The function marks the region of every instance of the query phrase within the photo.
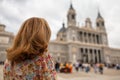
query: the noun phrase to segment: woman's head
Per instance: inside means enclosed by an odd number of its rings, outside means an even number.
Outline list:
[[[41,54],[46,51],[47,51],[48,44],[50,39],[51,33],[51,31],[47,22],[47,21],[42,18],[32,17],[34,18],[31,18],[25,21],[22,25],[19,31],[14,40],[13,45],[10,49],[7,50],[7,56],[8,60],[15,61],[13,60],[18,60],[23,58],[23,59],[35,57],[37,55]]]

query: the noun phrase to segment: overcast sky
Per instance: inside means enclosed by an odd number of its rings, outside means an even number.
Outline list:
[[[6,30],[14,33],[15,34],[17,33],[21,25],[27,18],[34,17],[41,17],[45,18],[48,22],[50,26],[52,31],[52,35],[51,40],[55,39],[56,37],[57,31],[62,27],[62,23],[65,22],[66,24],[66,18],[67,12],[70,6],[70,0],[0,0],[0,23],[5,24],[6,26]],[[95,24],[95,20],[97,16],[98,10],[99,9],[101,14],[103,17],[105,21],[106,28],[108,35],[109,44],[111,47],[120,48],[120,11],[120,0],[72,0],[72,2],[73,6],[76,11],[77,15],[77,22],[81,23],[80,24],[80,25],[84,25],[84,22],[87,17],[91,18],[91,20],[94,28]]]

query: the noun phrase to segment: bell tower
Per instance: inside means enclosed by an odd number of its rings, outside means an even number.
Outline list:
[[[98,15],[96,21],[96,25],[98,32],[99,30],[101,34],[102,44],[108,46],[108,40],[106,31],[105,24],[104,20],[99,11],[98,10]]]
[[[91,18],[86,18],[85,23],[85,27],[90,28],[92,28],[92,23],[90,19]]]
[[[96,25],[97,29],[101,31],[106,32],[105,25],[105,24],[104,20],[99,11],[98,10],[98,15],[96,19]]]
[[[76,26],[76,12],[74,8],[73,7],[72,3],[71,2],[70,7],[67,14],[67,23],[68,27],[70,26],[74,27],[72,26]]]

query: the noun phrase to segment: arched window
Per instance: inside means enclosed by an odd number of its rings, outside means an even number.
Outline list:
[[[83,48],[81,48],[81,53],[83,53]]]
[[[104,26],[104,22],[102,22],[102,26]]]
[[[95,24],[99,27],[100,26],[98,22]]]
[[[75,15],[72,15],[72,19],[75,19]]]

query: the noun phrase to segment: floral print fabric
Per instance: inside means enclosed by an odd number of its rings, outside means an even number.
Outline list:
[[[39,56],[31,60],[27,60],[23,62],[16,64],[15,63],[12,67],[10,63],[10,62],[6,60],[3,71],[4,73],[4,80],[56,80],[56,73],[54,69],[54,64],[51,56],[48,54],[49,55]]]

